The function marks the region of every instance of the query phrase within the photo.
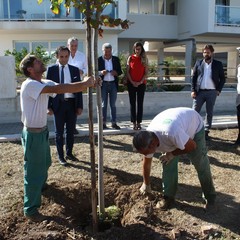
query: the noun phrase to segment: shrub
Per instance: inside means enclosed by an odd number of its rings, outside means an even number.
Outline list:
[[[26,48],[22,48],[19,52],[15,49],[11,52],[10,50],[6,50],[4,55],[7,56],[14,56],[15,58],[15,64],[16,76],[18,77],[22,77],[23,75],[19,68],[19,65],[22,60],[28,53],[27,49]],[[36,56],[43,61],[44,64],[46,65],[50,62],[51,58],[44,49],[43,46],[37,46],[34,51],[33,51],[29,54],[32,54]]]

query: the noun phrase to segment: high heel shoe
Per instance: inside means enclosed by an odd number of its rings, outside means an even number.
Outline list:
[[[137,123],[137,130],[141,130],[142,128],[140,123]]]

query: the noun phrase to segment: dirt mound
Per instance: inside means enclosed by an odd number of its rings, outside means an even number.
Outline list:
[[[23,203],[23,183],[21,179],[23,175],[22,148],[20,143],[2,143],[0,156],[3,160],[0,172],[0,200],[0,240],[7,239],[15,240],[62,239],[75,239],[88,240],[92,239],[105,240],[141,240],[180,239],[240,239],[240,233],[239,217],[240,213],[239,172],[239,148],[232,145],[231,140],[235,140],[236,130],[230,129],[223,131],[212,131],[213,136],[210,142],[208,142],[210,159],[214,181],[218,195],[218,202],[217,209],[213,212],[205,212],[201,196],[201,190],[196,173],[186,156],[182,157],[179,163],[179,188],[174,207],[167,211],[161,211],[157,206],[162,197],[161,192],[161,165],[157,157],[153,159],[151,178],[153,193],[147,196],[140,194],[139,189],[142,183],[140,155],[132,152],[131,142],[132,135],[104,136],[104,198],[106,207],[116,205],[122,212],[118,223],[105,230],[94,235],[91,230],[91,186],[88,138],[77,138],[74,153],[79,161],[69,163],[69,167],[62,167],[57,161],[54,142],[51,144],[53,163],[49,171],[48,188],[43,192],[42,203],[40,210],[42,214],[49,216],[48,220],[38,224],[27,221],[22,213]]]

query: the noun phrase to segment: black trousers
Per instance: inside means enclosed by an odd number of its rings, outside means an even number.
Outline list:
[[[142,122],[143,112],[143,106],[144,98],[146,87],[146,85],[144,84],[139,85],[138,87],[134,87],[131,83],[128,83],[128,90],[129,96],[130,106],[131,122],[136,123],[134,122],[140,123]]]
[[[66,126],[66,154],[71,156],[74,142],[74,133],[76,117],[75,104],[75,99],[73,98],[74,99],[70,99],[67,101],[63,101],[60,106],[57,112],[54,112],[54,118],[55,126],[56,138],[55,138],[57,150],[59,158],[64,158],[64,152],[63,148],[64,142],[64,126]]]

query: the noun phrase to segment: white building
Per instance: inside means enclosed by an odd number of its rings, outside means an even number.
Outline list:
[[[240,46],[239,36],[240,32],[240,0],[127,0],[118,0],[116,7],[109,5],[105,10],[105,14],[108,14],[116,18],[127,19],[132,23],[129,29],[124,31],[120,28],[108,28],[104,29],[104,38],[99,40],[99,54],[101,54],[101,46],[103,42],[110,42],[113,46],[114,55],[120,52],[131,53],[132,46],[135,41],[141,41],[147,43],[149,58],[156,59],[159,64],[164,61],[164,55],[171,53],[181,52],[181,56],[185,57],[186,75],[186,81],[190,80],[191,67],[193,63],[193,58],[196,51],[201,54],[201,49],[204,44],[213,44],[215,49],[216,54],[221,53],[222,59],[227,67],[227,76],[234,79],[236,75],[236,66],[238,63],[238,53],[235,48]],[[74,36],[78,37],[80,44],[79,49],[84,52],[86,48],[85,26],[82,22],[82,14],[73,8],[70,15],[66,17],[63,5],[59,15],[52,14],[49,0],[43,0],[42,4],[38,5],[37,0],[0,0],[0,33],[1,37],[0,52],[0,56],[4,55],[5,50],[11,50],[15,49],[20,50],[23,46],[30,50],[34,49],[36,46],[41,45],[50,53],[54,52],[59,45],[66,45],[66,41],[69,37]]]

